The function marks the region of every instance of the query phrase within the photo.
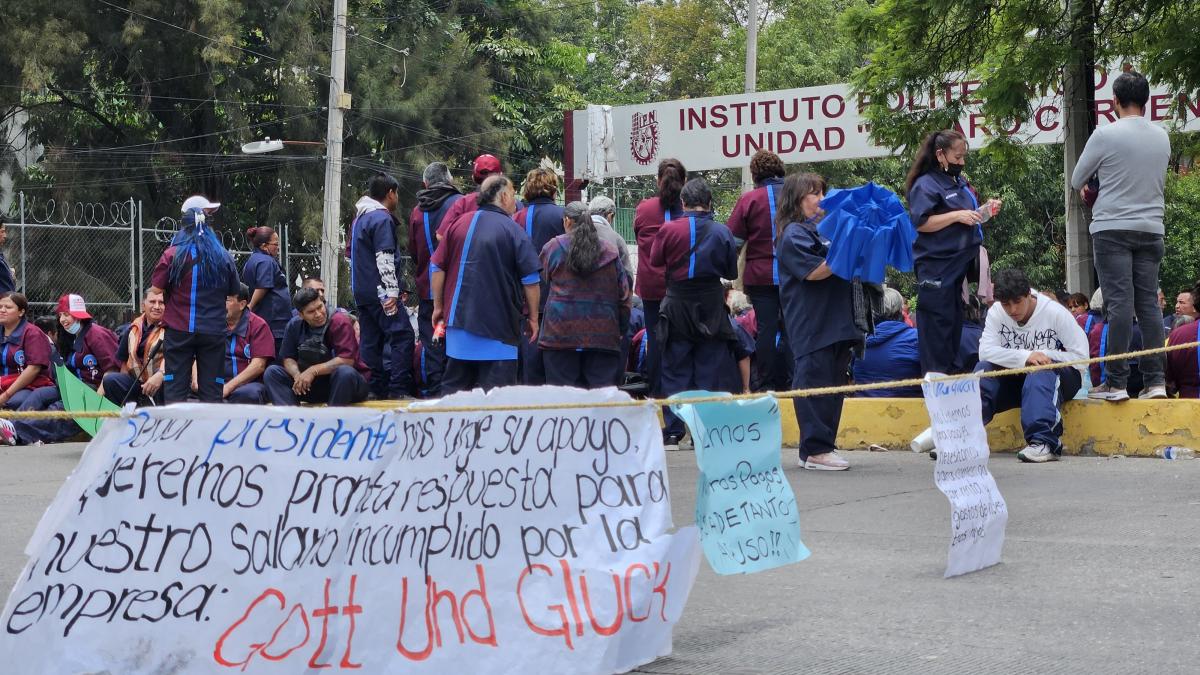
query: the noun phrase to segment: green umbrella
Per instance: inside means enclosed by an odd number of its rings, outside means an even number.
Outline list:
[[[57,365],[56,370],[57,383],[63,405],[66,411],[73,413],[77,413],[101,411],[119,411],[120,407],[107,399],[86,385],[73,374],[64,365]],[[91,436],[95,436],[104,422],[104,418],[90,417],[75,417],[74,421],[86,432]]]

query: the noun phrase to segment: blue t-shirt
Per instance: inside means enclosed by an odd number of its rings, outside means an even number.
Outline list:
[[[395,222],[390,212],[381,208],[364,213],[355,220],[352,227],[350,251],[351,273],[351,283],[354,302],[358,305],[380,304],[377,288],[382,285],[376,262],[376,252],[390,251],[393,256],[398,256],[398,248],[395,236]]]
[[[288,323],[292,317],[292,305],[288,291],[288,285],[283,270],[275,258],[260,250],[253,252],[243,267],[241,279],[250,289],[252,294],[256,289],[268,289],[267,293],[252,311],[270,325],[272,335],[276,338],[282,338]]]

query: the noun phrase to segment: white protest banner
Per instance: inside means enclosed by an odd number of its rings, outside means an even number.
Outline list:
[[[869,125],[860,113],[870,96],[854,93],[847,82],[820,86],[618,106],[597,106],[571,113],[567,151],[580,178],[595,180],[611,177],[655,174],[659,160],[675,157],[693,171],[745,166],[759,148],[777,153],[786,164],[890,156],[893,150],[871,141]],[[925,91],[890,92],[885,96],[889,107],[897,116],[960,102],[966,107],[958,126],[975,148],[1001,133],[1026,144],[1051,144],[1063,142],[1062,94],[1051,90],[1032,97],[1028,119],[1011,121],[1006,128],[994,128],[983,117],[977,92],[982,81],[965,74]],[[1179,94],[1154,83],[1145,116],[1151,121],[1179,131],[1200,131],[1200,97]],[[1112,101],[1112,82],[1121,70],[1097,67],[1095,79],[1096,119],[1101,127],[1118,119]]]
[[[773,396],[719,403],[687,403],[688,396],[712,396],[712,392],[688,392],[674,396],[672,408],[688,426],[693,439],[698,467],[696,518],[705,555],[713,570],[720,574],[752,573],[804,560],[811,554],[801,539],[799,515],[794,494],[780,464],[782,433],[779,405]]]
[[[982,419],[980,391],[978,377],[948,382],[924,382],[922,386],[926,406],[931,420],[937,454],[934,470],[936,485],[950,500],[952,529],[945,577],[951,577],[985,568],[1000,563],[1008,514],[1006,504],[988,467],[990,452]]]
[[[682,612],[700,560],[695,527],[671,531],[669,488],[658,422],[649,406],[498,412],[438,412],[427,406],[402,412],[357,409],[182,405],[138,410],[131,418],[106,422],[44,516],[26,550],[30,558],[4,609],[0,654],[29,673],[302,672],[310,670],[423,673],[606,673],[627,671],[670,652],[672,627]],[[514,388],[449,397],[443,405],[497,405],[626,399],[624,394],[547,388]]]

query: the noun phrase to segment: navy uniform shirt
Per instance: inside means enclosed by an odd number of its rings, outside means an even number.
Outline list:
[[[727,227],[713,219],[711,212],[685,212],[682,216],[662,226],[658,231],[651,249],[650,260],[651,265],[664,270],[668,285],[672,282],[695,279],[712,278],[736,279],[738,275],[737,260],[737,246],[733,236]]]
[[[253,292],[258,289],[268,289],[267,293],[260,301],[253,311],[269,325],[272,335],[276,338],[282,338],[287,325],[292,316],[292,306],[286,278],[280,265],[275,258],[261,250],[256,250],[251,255],[242,270],[242,282]]]
[[[390,212],[384,209],[375,209],[364,213],[355,220],[352,226],[351,246],[351,283],[354,302],[358,305],[380,304],[377,288],[382,285],[376,262],[376,253],[382,251],[391,251],[396,259],[397,280],[399,280],[400,265],[398,264],[399,252],[395,235],[395,221]]]
[[[0,252],[0,293],[11,292],[15,290],[15,280],[12,270],[2,252]]]
[[[170,283],[170,267],[175,256],[179,253],[176,246],[172,245],[166,249],[154,269],[151,282],[153,286],[164,290],[166,303],[163,323],[167,328],[177,331],[210,335],[224,335],[226,326],[226,298],[230,295],[237,295],[240,290],[240,282],[233,259],[226,252],[221,281],[212,288],[201,288],[196,280],[196,264],[186,264],[178,284]],[[189,250],[182,253],[190,259],[193,253]]]
[[[454,204],[464,197],[460,195],[451,195],[443,201],[437,209],[430,211],[421,210],[420,205],[414,207],[410,216],[408,252],[415,265],[414,275],[416,288],[421,300],[432,300],[430,284],[429,262],[438,244],[437,234],[447,213]]]
[[[448,327],[467,331],[477,336],[516,346],[521,338],[520,320],[524,301],[523,286],[540,283],[541,260],[530,239],[506,211],[494,205],[484,205],[474,213],[461,217],[447,227],[443,222],[444,237],[433,256],[432,265],[445,272],[442,302]]]
[[[961,177],[952,177],[938,168],[919,177],[914,183],[907,197],[912,223],[919,228],[931,216],[958,210],[974,210],[979,208],[977,198],[966,180]],[[977,226],[954,223],[936,232],[918,232],[913,250],[916,261],[934,262],[951,260],[968,250],[972,251],[971,255],[977,255],[977,249],[982,243],[982,232]]]
[[[552,199],[547,197],[539,197],[530,201],[528,205],[515,213],[514,220],[526,233],[530,237],[535,251],[541,251],[548,242],[556,237],[565,233],[563,225],[563,207],[556,205]]]
[[[863,336],[855,326],[853,316],[853,295],[851,282],[834,275],[819,281],[808,281],[807,276],[825,261],[829,248],[829,242],[818,234],[815,222],[793,223],[788,225],[777,241],[777,253],[780,271],[780,296],[784,318],[785,332],[795,356],[802,356],[843,341],[860,340]]]

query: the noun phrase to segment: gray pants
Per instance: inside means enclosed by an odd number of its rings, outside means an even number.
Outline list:
[[[1109,327],[1108,355],[1128,352],[1135,314],[1142,333],[1144,345],[1148,348],[1162,347],[1165,342],[1162,315],[1157,303],[1157,295],[1160,263],[1164,254],[1164,241],[1161,235],[1129,230],[1108,230],[1092,234],[1094,260],[1103,296],[1103,304]],[[1163,356],[1159,354],[1140,358],[1139,364],[1145,387],[1165,384]],[[1118,389],[1126,389],[1129,372],[1128,362],[1124,360],[1107,361],[1107,384]]]

